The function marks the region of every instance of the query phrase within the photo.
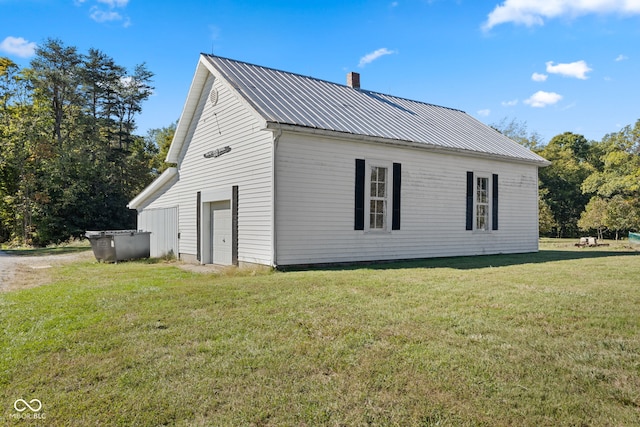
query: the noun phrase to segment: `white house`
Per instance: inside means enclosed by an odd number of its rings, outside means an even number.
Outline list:
[[[138,212],[138,229],[151,231],[151,256],[160,256],[171,251],[186,261],[231,265],[247,263],[281,266],[486,254],[534,252],[538,250],[538,168],[550,164],[546,160],[461,111],[360,89],[358,73],[349,73],[347,86],[211,55],[202,54],[166,161],[178,165],[170,168],[127,205]]]

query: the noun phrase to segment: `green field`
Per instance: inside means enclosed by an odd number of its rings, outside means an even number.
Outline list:
[[[278,272],[243,270],[204,274],[183,271],[176,263],[133,262],[106,265],[87,260],[47,270],[52,279],[49,285],[0,294],[0,425],[262,426],[371,425],[428,426],[640,426],[640,251],[620,245],[579,249],[569,241],[546,241],[538,254],[454,258],[307,271]],[[42,410],[18,412],[13,405],[19,399],[41,401]]]

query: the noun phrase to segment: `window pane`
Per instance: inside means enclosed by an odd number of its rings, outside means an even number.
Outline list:
[[[386,209],[387,185],[386,181],[387,175],[387,168],[383,167],[372,166],[370,174],[370,205],[369,209],[370,213],[370,220],[369,229],[375,229],[384,230],[386,222]]]
[[[384,215],[381,213],[371,213],[370,216],[370,228],[373,229],[384,229]]]
[[[383,229],[384,227],[384,215],[380,214],[376,215],[376,228],[379,229]]]
[[[476,211],[477,215],[476,220],[476,228],[479,230],[488,230],[488,206],[486,205],[477,205],[477,209]]]
[[[370,229],[384,229],[385,225],[385,202],[380,200],[372,200],[370,203]]]
[[[478,178],[477,181],[477,203],[488,203],[488,178]]]

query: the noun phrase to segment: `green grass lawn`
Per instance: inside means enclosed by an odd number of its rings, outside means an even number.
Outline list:
[[[441,259],[344,268],[286,272],[254,272],[242,270],[218,275],[187,272],[170,263],[133,262],[114,264],[81,262],[49,270],[53,284],[0,294],[0,425],[134,425],[223,426],[250,425],[553,426],[640,426],[640,252],[623,246],[577,249],[572,242],[544,241],[541,253],[531,254]],[[43,408],[37,413],[15,411],[14,401],[40,399]]]

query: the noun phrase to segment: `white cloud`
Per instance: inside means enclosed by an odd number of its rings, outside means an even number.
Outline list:
[[[488,15],[487,20],[482,26],[485,31],[489,30],[495,26],[509,22],[528,26],[543,25],[545,20],[564,16],[573,17],[590,14],[608,14],[631,15],[640,14],[640,1],[634,0],[551,0],[547,1],[537,0],[507,0],[497,7]]]
[[[490,115],[491,111],[490,109],[482,109],[477,112],[479,116],[481,116],[486,117]]]
[[[543,82],[547,80],[548,76],[548,75],[535,72],[534,72],[531,77],[532,80],[538,82]]]
[[[360,67],[364,67],[366,65],[383,56],[397,53],[396,51],[392,51],[386,48],[381,48],[364,56],[361,58],[358,66]]]
[[[393,1],[390,5],[390,7],[394,8],[398,6],[399,5],[398,1]]]
[[[0,44],[0,51],[13,55],[24,58],[30,57],[34,55],[37,44],[34,42],[29,42],[25,39],[21,37],[17,37],[7,36]]]
[[[100,23],[105,22],[123,20],[122,16],[117,12],[111,10],[109,11],[105,11],[95,8],[94,7],[90,16],[93,20]]]
[[[615,61],[618,62],[630,59],[625,55],[621,54],[616,57]]]
[[[546,72],[553,74],[559,74],[568,77],[572,77],[584,80],[588,78],[585,73],[592,71],[584,60],[580,60],[572,63],[560,63],[556,65],[551,61],[546,62]]]
[[[504,101],[500,104],[503,106],[508,107],[512,107],[517,105],[519,101],[517,100],[519,99],[515,99],[513,100],[508,101]]]
[[[523,102],[532,107],[541,108],[551,105],[555,104],[561,100],[562,96],[554,92],[538,91],[529,98]]]
[[[131,25],[131,19],[127,16],[123,16],[121,12],[117,9],[124,9],[128,4],[130,0],[95,0],[95,2],[90,8],[90,18],[95,21],[100,23],[116,21],[122,21],[122,25],[126,28]],[[80,6],[88,0],[74,0],[74,3],[78,6]]]
[[[96,0],[100,3],[106,4],[107,5],[111,8],[122,7],[126,7],[129,1],[130,0]]]

